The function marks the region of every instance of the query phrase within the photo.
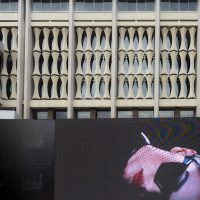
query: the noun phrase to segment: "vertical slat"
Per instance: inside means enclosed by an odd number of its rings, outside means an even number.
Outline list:
[[[75,52],[75,48],[74,43],[75,45],[75,41],[74,20],[74,2],[75,1],[71,0],[69,2],[69,56],[68,61],[69,59],[68,72],[68,105],[67,112],[68,118],[74,118],[73,106],[74,94],[74,90],[75,86],[74,81],[74,76],[75,72],[74,65]]]
[[[197,38],[197,64],[196,71],[197,77],[196,88],[197,88],[199,89],[196,89],[197,97],[197,104],[196,113],[196,117],[200,117],[200,89],[199,91],[200,83],[200,69],[198,65],[199,65],[200,61],[200,1],[198,1],[198,23]]]
[[[155,13],[155,63],[154,80],[154,117],[158,117],[159,115],[159,79],[160,73],[159,73],[160,55],[160,0],[156,0]]]
[[[29,119],[31,118],[30,105],[31,96],[32,90],[31,92],[32,70],[32,38],[31,19],[31,1],[26,1],[26,12],[25,31],[25,53],[23,54],[21,54],[25,56],[25,62],[24,67],[25,65],[24,76],[24,117],[25,119]]]
[[[111,75],[111,118],[116,118],[117,116],[116,102],[117,90],[117,34],[117,1],[112,1],[112,58]]]

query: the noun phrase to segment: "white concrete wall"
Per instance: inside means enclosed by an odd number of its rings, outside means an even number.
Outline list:
[[[0,74],[1,85],[5,86],[8,80],[12,82],[18,81],[17,84],[22,86],[17,87],[16,97],[11,95],[12,98],[3,98],[3,105],[0,105],[0,109],[15,108],[21,117],[27,118],[31,118],[31,109],[46,109],[51,108],[68,110],[68,118],[74,118],[74,109],[86,108],[111,109],[111,117],[116,118],[117,109],[150,108],[154,110],[154,116],[159,117],[158,112],[160,108],[199,108],[200,96],[198,91],[199,79],[196,80],[200,72],[197,67],[199,56],[199,45],[196,44],[196,34],[199,38],[199,17],[198,12],[167,12],[159,12],[159,8],[153,12],[116,12],[116,1],[114,1],[112,12],[74,12],[73,0],[70,0],[69,12],[30,12],[30,1],[25,7],[20,0],[19,13],[0,13],[0,30],[10,30],[14,27],[18,30],[25,30],[25,37],[23,31],[18,31],[18,44],[20,44],[18,59],[18,73],[15,74],[19,76],[16,80],[9,74],[4,74],[4,72]],[[105,42],[107,46],[103,49],[92,46],[93,42],[92,34],[96,34],[96,43],[101,44],[101,34],[105,35]],[[185,40],[189,37],[193,44],[185,47],[183,43],[176,47],[176,40],[177,34]],[[93,57],[101,61],[105,62],[105,66],[101,66],[96,63],[96,73],[91,70],[90,60],[92,63]],[[160,56],[163,64],[166,54],[172,61],[169,67],[171,70],[165,73],[164,71],[166,66],[160,64]],[[160,39],[160,31],[161,29],[161,37],[168,37],[169,33],[172,40],[169,48],[162,46],[165,45]],[[176,66],[177,59],[185,60],[185,56],[190,60],[190,66]],[[59,55],[68,63],[60,63],[66,68],[62,71],[58,69],[57,62]],[[131,47],[127,50],[124,38],[127,34],[129,39],[135,31],[133,41],[127,44]],[[146,49],[142,46],[147,35],[147,45],[152,45],[152,49]],[[86,47],[79,46],[82,37],[86,37]],[[137,58],[138,67],[131,65],[129,61]],[[163,88],[160,90],[160,82],[164,85],[172,85],[171,89]],[[49,34],[55,36],[49,47],[48,40]],[[39,40],[39,34],[44,34],[44,38],[42,42],[42,49]],[[53,61],[49,72],[48,60],[50,55]],[[61,41],[57,42],[58,34],[62,34],[63,40],[65,44]],[[145,58],[150,63],[145,71],[144,62]],[[9,52],[5,51],[5,56],[9,55],[14,56],[11,49]],[[52,85],[50,95],[48,89],[48,84]],[[132,47],[137,43],[141,46],[138,48]],[[26,19],[23,18],[22,12],[26,12]],[[129,63],[124,64],[124,58],[128,59]],[[42,65],[38,60],[42,58],[44,60]],[[82,59],[86,59],[86,64],[81,63]],[[86,72],[80,71],[86,66]],[[134,42],[137,35],[139,42]],[[177,79],[181,85],[177,87]],[[12,91],[16,90],[12,83]],[[7,91],[2,88],[4,95]],[[25,47],[25,53],[23,50],[23,44]],[[130,69],[136,67],[136,71]],[[145,88],[146,94],[142,93]],[[42,81],[43,86],[39,85]],[[127,67],[128,71],[124,68]]]

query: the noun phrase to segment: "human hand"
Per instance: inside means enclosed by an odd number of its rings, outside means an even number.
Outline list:
[[[150,145],[146,145],[139,149],[136,153],[131,156],[127,163],[127,165],[124,170],[123,178],[129,182],[129,183],[135,185],[133,186],[144,188],[146,191],[151,192],[157,192],[159,193],[160,191],[157,185],[155,184],[154,179],[157,170],[162,163],[167,162],[183,162],[184,158],[184,156],[174,153],[173,155],[171,152],[162,150],[154,147]]]

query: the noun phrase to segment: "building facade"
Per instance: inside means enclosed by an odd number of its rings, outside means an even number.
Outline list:
[[[95,118],[170,117],[200,117],[200,111],[200,55],[200,7],[197,0],[92,0],[0,0],[0,40],[3,44],[3,50],[0,63],[0,72],[1,110],[15,110],[19,118],[29,119],[34,118],[39,119],[50,118]]]

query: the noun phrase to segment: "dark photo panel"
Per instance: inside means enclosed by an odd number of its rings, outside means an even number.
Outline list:
[[[0,200],[14,200],[18,199],[23,200],[53,200],[54,184],[54,131],[55,133],[54,121],[49,121],[17,120],[1,120],[0,123],[1,130],[0,131]]]
[[[200,146],[200,120],[197,118],[185,118],[177,119],[168,118],[164,119],[109,119],[91,120],[87,119],[77,120],[58,120],[54,121],[48,120],[33,121],[29,120],[14,120],[10,121],[4,120],[0,121],[0,200],[13,200],[17,199],[24,200],[80,200],[84,199],[91,200],[124,200],[137,199],[160,200],[171,199],[169,200],[183,199],[198,200],[200,196],[200,190],[198,186],[200,183]]]
[[[146,199],[153,200],[162,200],[169,199],[169,194],[161,195],[155,192],[147,192],[133,184],[133,181],[128,180],[129,172],[137,165],[138,167],[138,161],[144,164],[146,162],[150,165],[140,171],[150,170],[154,171],[155,166],[157,175],[156,182],[164,185],[164,189],[169,186],[173,186],[174,177],[178,177],[186,165],[183,166],[180,153],[184,148],[193,149],[200,153],[200,120],[196,118],[190,119],[169,119],[112,119],[90,120],[85,119],[79,120],[60,120],[56,121],[55,152],[55,180],[54,199],[59,200],[134,200]],[[161,167],[157,165],[160,158],[170,161],[170,165],[176,159],[175,165]],[[174,156],[175,154],[168,152],[175,147],[182,147],[178,156]],[[144,146],[149,147],[150,151],[143,152],[142,156],[140,155],[142,151],[139,147]],[[184,187],[191,176],[185,176],[188,174],[183,173]],[[141,131],[146,135],[145,141],[141,141]],[[140,156],[131,162],[130,158],[136,154]],[[197,185],[194,185],[193,189],[199,192]],[[172,173],[167,175],[168,169],[172,169]],[[140,172],[135,178],[139,183],[139,178]],[[151,146],[146,144],[147,141],[151,142]],[[170,179],[171,174],[176,174],[172,176],[173,181]],[[187,198],[191,200],[199,198]],[[167,186],[164,184],[167,179]],[[126,166],[130,165],[130,169]],[[151,154],[152,150],[155,151]]]

